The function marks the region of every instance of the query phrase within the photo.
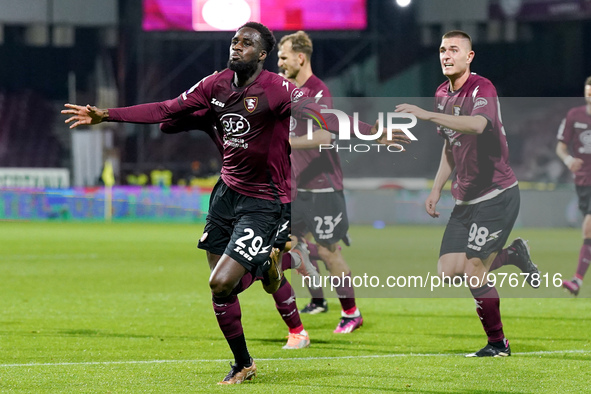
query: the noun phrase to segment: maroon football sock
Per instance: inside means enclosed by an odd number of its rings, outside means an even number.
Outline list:
[[[488,342],[501,342],[504,338],[504,334],[502,329],[502,325],[500,311],[500,301],[498,293],[495,287],[490,287],[488,283],[479,288],[470,289],[476,303],[476,309],[484,329],[488,337]]]
[[[324,296],[323,289],[320,285],[317,289],[313,289],[309,287],[308,289],[314,302],[318,304],[319,303],[321,304],[324,300]],[[318,261],[314,259],[311,259],[311,262],[314,266],[319,273]],[[320,302],[317,301],[320,300]]]
[[[255,276],[251,273],[247,272],[241,279],[238,284],[231,293],[235,295],[239,294],[251,286],[254,281],[256,280]]]
[[[343,311],[348,311],[354,309],[356,306],[354,289],[352,284],[351,272],[341,277],[342,281],[340,285],[334,288],[339,298]]]
[[[581,248],[579,256],[579,260],[576,273],[576,277],[582,281],[589,267],[591,259],[591,239],[584,239],[584,242]]]
[[[213,296],[213,307],[219,326],[229,345],[234,356],[236,364],[245,366],[250,364],[250,356],[248,352],[241,322],[241,311],[239,301],[237,295],[232,295],[225,297],[219,297]]]
[[[317,245],[311,242],[305,241],[307,245],[308,249],[310,253],[310,259],[313,260],[321,260],[318,250],[318,249]]]
[[[497,255],[493,261],[490,267],[489,272],[491,272],[509,263],[509,258],[508,249],[503,249]]]
[[[279,288],[273,295],[273,297],[276,303],[276,307],[281,316],[290,330],[294,330],[301,328],[302,324],[296,303],[295,294],[291,285],[284,277]]]
[[[291,269],[292,269],[292,258],[290,253],[284,253],[282,257],[282,270],[285,271]]]

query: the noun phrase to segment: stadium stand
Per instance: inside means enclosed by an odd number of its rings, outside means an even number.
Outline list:
[[[61,160],[62,146],[52,133],[55,114],[52,103],[30,89],[17,92],[0,91],[0,167],[61,167]]]

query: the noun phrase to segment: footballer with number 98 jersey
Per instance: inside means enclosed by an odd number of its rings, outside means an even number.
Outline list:
[[[456,174],[452,184],[452,194],[457,204],[471,204],[492,198],[507,189],[517,184],[517,180],[508,162],[509,154],[505,131],[502,122],[500,109],[496,89],[489,80],[472,72],[460,90],[449,92],[449,81],[443,82],[435,92],[437,112],[458,116],[466,115],[471,116],[480,115],[487,119],[488,123],[486,130],[480,135],[470,134],[463,134],[441,125],[437,127],[438,134],[449,141],[455,164]]]
[[[441,216],[436,207],[445,184],[455,170],[451,190],[456,203],[446,227],[441,244],[438,263],[438,274],[444,277],[462,276],[466,279],[477,306],[477,312],[488,339],[487,345],[479,351],[466,355],[470,357],[502,357],[512,355],[509,343],[504,335],[500,312],[500,299],[494,283],[488,283],[488,273],[508,264],[516,265],[525,273],[528,283],[533,287],[540,287],[539,271],[531,261],[527,244],[519,238],[503,249],[519,213],[520,195],[516,178],[508,162],[508,148],[496,90],[489,80],[470,72],[470,66],[475,57],[470,36],[466,32],[455,30],[443,35],[439,51],[441,68],[447,80],[437,88],[435,95],[436,112],[427,111],[413,105],[405,104],[398,105],[396,111],[415,114],[419,119],[430,121],[437,125],[437,132],[445,139],[439,165],[431,191],[425,202],[426,213],[435,218]]]

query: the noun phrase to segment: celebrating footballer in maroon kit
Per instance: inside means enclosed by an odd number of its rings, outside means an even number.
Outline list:
[[[292,233],[300,239],[295,248],[302,248],[306,245],[309,250],[311,262],[315,267],[309,271],[318,271],[317,260],[322,260],[332,277],[351,277],[351,270],[344,258],[339,243],[342,239],[348,245],[348,232],[349,224],[343,188],[343,176],[339,157],[336,150],[319,150],[320,145],[332,142],[332,135],[325,130],[317,129],[309,137],[307,123],[293,118],[290,137],[293,182],[297,191],[292,207]],[[332,98],[328,87],[312,72],[311,61],[313,45],[309,36],[302,30],[282,38],[279,44],[278,66],[307,96],[315,98],[323,107],[332,108]],[[335,288],[341,307],[341,318],[333,333],[348,334],[362,326],[363,318],[356,304],[354,288],[343,279],[343,283]],[[328,303],[320,286],[316,287],[308,286],[312,299],[300,312],[305,313],[316,314],[328,311]],[[309,233],[313,236],[315,243],[305,241]],[[314,281],[314,276],[310,275],[310,279]],[[303,255],[309,251],[303,250]]]
[[[288,327],[289,331],[287,344],[282,348],[290,350],[307,348],[310,344],[310,338],[302,323],[295,300],[295,293],[289,281],[284,277],[281,282],[278,289],[271,294],[276,302],[276,309]],[[169,134],[192,130],[201,130],[207,133],[209,137],[213,140],[221,155],[223,155],[223,143],[221,138],[216,129],[213,125],[213,121],[210,116],[206,116],[209,111],[201,110],[172,121],[162,123],[160,127],[162,131]],[[255,110],[258,99],[254,98],[247,98],[244,102],[247,109]],[[245,275],[241,283],[242,288],[246,288],[250,286],[255,278]],[[284,255],[283,260],[288,260],[291,264],[291,260],[300,257],[295,251],[290,251]],[[282,251],[285,247],[280,240],[276,240],[275,247]],[[267,291],[268,287],[263,282],[263,286]]]
[[[280,259],[268,259],[288,203],[291,199],[290,183],[289,134],[290,115],[304,116],[307,109],[319,111],[321,107],[305,97],[303,92],[278,75],[263,70],[264,61],[275,46],[275,38],[268,28],[258,22],[249,22],[238,29],[231,42],[228,70],[207,77],[177,98],[157,103],[143,104],[125,108],[100,109],[95,107],[67,104],[62,113],[72,115],[65,123],[73,122],[71,128],[108,121],[146,123],[157,123],[174,120],[201,110],[209,110],[218,131],[223,134],[223,159],[222,174],[212,193],[205,229],[198,246],[206,250],[211,272],[209,283],[212,293],[213,307],[220,327],[225,336],[236,362],[220,384],[237,384],[256,376],[256,366],[248,351],[242,327],[240,306],[237,295],[252,283],[253,277],[263,275],[271,292],[277,291],[282,280]],[[325,118],[329,130],[339,131],[338,117],[327,114]],[[391,140],[381,139],[382,143],[395,144],[408,142],[407,136],[395,135]],[[357,126],[363,134],[373,134],[378,130],[360,122]]]
[[[457,204],[468,202],[485,198],[489,199],[505,190],[517,185],[517,180],[508,163],[509,154],[506,136],[500,116],[500,112],[496,89],[489,80],[471,72],[462,88],[453,92],[449,91],[450,82],[446,81],[438,87],[435,94],[437,111],[444,114],[451,114],[455,116],[473,116],[480,115],[489,121],[489,128],[481,135],[461,133],[439,124],[437,130],[438,134],[449,141],[455,161],[457,174],[452,183],[452,194]],[[486,154],[482,154],[482,147],[487,147]]]
[[[436,89],[436,112],[431,112],[409,104],[398,105],[396,111],[414,114],[417,118],[437,123],[437,132],[445,139],[440,163],[431,192],[424,204],[429,216],[436,218],[440,215],[436,209],[443,187],[454,170],[455,174],[452,184],[452,194],[456,202],[442,240],[438,265],[438,274],[444,277],[462,276],[466,278],[477,307],[477,312],[488,338],[487,346],[478,351],[467,355],[467,357],[503,357],[511,355],[511,350],[503,332],[500,311],[500,299],[496,288],[485,279],[488,273],[507,264],[515,265],[525,273],[528,283],[533,287],[539,287],[540,273],[531,260],[526,242],[519,238],[515,239],[508,248],[503,249],[519,213],[520,197],[516,178],[508,162],[508,148],[500,113],[499,103],[496,90],[489,80],[470,72],[470,65],[474,57],[470,35],[462,31],[450,31],[443,36],[440,48],[440,63],[443,73],[449,79]]]

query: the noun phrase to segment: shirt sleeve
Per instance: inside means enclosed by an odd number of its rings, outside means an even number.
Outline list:
[[[491,125],[496,120],[498,113],[498,99],[496,90],[490,81],[485,83],[481,83],[476,87],[474,89],[471,97],[472,101],[472,107],[469,115],[473,116],[480,115],[484,116],[489,122]]]
[[[571,142],[573,135],[573,122],[569,112],[565,118],[562,121],[558,129],[557,138],[558,141],[561,141],[567,144]]]
[[[170,121],[168,121],[160,124],[160,129],[163,133],[172,134],[194,130],[208,130],[212,128],[213,124],[213,120],[209,115],[209,110],[203,109]]]
[[[307,96],[305,92],[286,80],[283,80],[280,87],[274,87],[270,99],[270,105],[275,108],[279,113],[280,117],[288,116],[290,115],[298,119],[312,119],[321,123],[322,127],[326,127],[330,133],[339,133],[339,120],[337,116],[333,114],[320,112],[327,107],[321,103],[316,103],[316,99],[311,97]],[[373,134],[371,131],[372,126],[360,121],[355,124],[352,117],[345,114],[349,121],[350,132],[352,136],[354,127],[356,127],[360,134],[367,135]]]
[[[179,98],[161,102],[142,104],[128,107],[114,108],[108,108],[109,116],[107,121],[114,122],[144,123],[145,124],[158,123],[171,120],[176,116],[179,116],[183,114],[183,108]]]
[[[110,108],[107,121],[116,122],[144,123],[148,124],[166,122],[202,109],[208,109],[209,101],[207,98],[207,89],[212,87],[208,80],[212,76],[208,76],[199,82],[175,99],[168,100],[161,102],[142,104],[128,107],[116,108]]]

